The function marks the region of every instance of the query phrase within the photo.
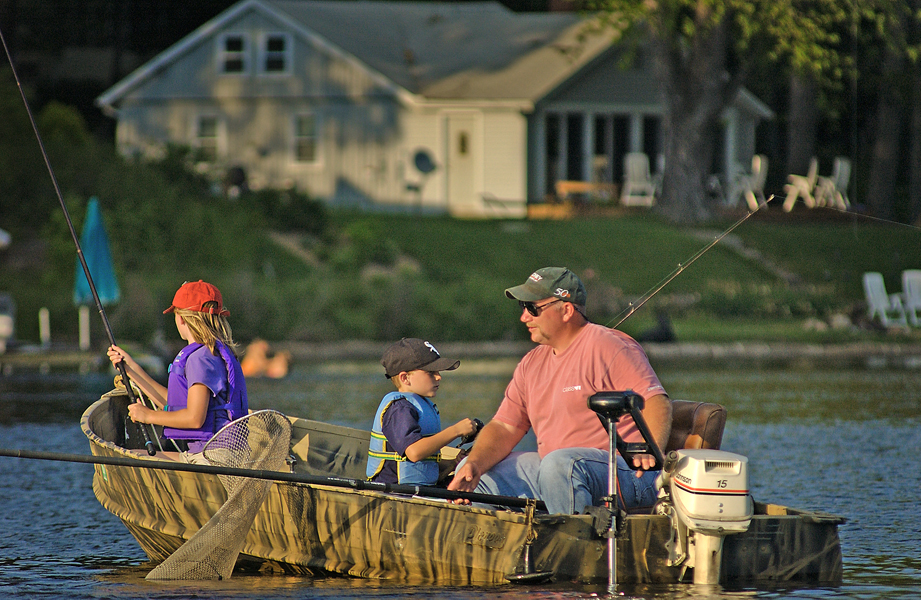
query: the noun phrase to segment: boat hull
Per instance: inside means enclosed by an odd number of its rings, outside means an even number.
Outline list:
[[[504,583],[517,574],[546,571],[557,581],[607,582],[607,540],[598,536],[589,515],[537,515],[530,519],[526,513],[456,505],[443,501],[325,485],[279,482],[274,483],[246,538],[236,567],[307,575],[334,574],[451,585]],[[217,475],[97,464],[92,489],[104,507],[123,521],[153,563],[163,561],[208,521],[227,499]],[[837,517],[760,504],[748,531],[725,538],[721,571],[723,582],[795,581],[833,584],[841,581],[842,567]],[[368,433],[293,418],[292,453],[298,458],[294,472],[352,478],[363,464]],[[668,517],[656,515],[630,515],[623,535],[617,539],[617,582],[622,583],[675,583],[682,579],[682,568],[669,566],[666,544],[671,534]],[[123,447],[127,399],[116,391],[107,395],[87,409],[81,422],[94,455],[164,460]]]

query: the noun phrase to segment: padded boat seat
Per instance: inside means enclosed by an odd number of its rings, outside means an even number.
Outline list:
[[[727,413],[726,409],[721,405],[713,403],[697,402],[682,400],[673,400],[672,404],[673,410],[672,427],[665,453],[679,449],[720,449]]]
[[[673,400],[672,428],[667,446],[664,455],[673,450],[684,449],[719,449],[727,416],[727,412],[724,406],[714,403],[696,402],[684,400]],[[627,509],[627,514],[651,514],[653,506],[640,506]]]

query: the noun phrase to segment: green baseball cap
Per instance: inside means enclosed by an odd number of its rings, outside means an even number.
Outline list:
[[[581,280],[569,269],[562,267],[545,267],[533,272],[525,283],[505,290],[506,297],[520,301],[533,302],[552,297],[578,305],[584,306],[586,302],[586,292]]]

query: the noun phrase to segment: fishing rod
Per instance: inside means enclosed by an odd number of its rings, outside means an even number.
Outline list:
[[[643,295],[637,303],[630,302],[627,307],[623,312],[627,313],[613,326],[614,330],[618,327],[628,318],[638,310],[660,291],[692,264],[719,242],[763,207],[767,205],[774,197],[773,194],[763,202],[759,204],[755,210],[749,211],[717,236],[708,244],[683,263],[679,263],[676,269]]]
[[[359,490],[364,490],[420,496],[450,500],[462,499],[485,504],[521,508],[527,508],[529,504],[533,505],[536,501],[525,498],[449,490],[432,486],[384,483],[350,478],[320,476],[264,470],[226,467],[170,461],[148,460],[106,456],[85,455],[12,449],[0,449],[0,456],[16,458],[92,464],[200,473],[242,477],[264,480],[327,486]],[[535,507],[546,511],[546,505],[538,500]]]
[[[110,344],[116,345],[113,333],[97,291],[73,224],[65,203],[58,183],[22,86],[12,57],[1,29],[0,38],[13,75],[35,135],[55,191],[76,247],[77,256],[87,279],[94,301],[103,322]],[[124,359],[116,365],[128,392],[129,397],[133,404],[138,401],[134,393],[127,374]],[[143,434],[146,449],[149,455],[155,455],[156,449],[143,423],[140,428]]]

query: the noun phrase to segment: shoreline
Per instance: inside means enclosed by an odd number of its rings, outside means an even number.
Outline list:
[[[642,344],[653,366],[684,364],[692,365],[761,366],[799,365],[804,367],[821,366],[921,369],[921,343],[860,342],[819,344],[750,341],[727,343],[679,342],[673,343],[646,343]],[[98,370],[108,365],[104,352],[65,349],[50,349],[24,352],[7,352],[0,355],[0,377],[24,370],[36,370],[41,373],[63,370],[75,370],[82,373]],[[331,343],[279,342],[270,344],[274,352],[289,352],[292,364],[337,361],[378,361],[388,342],[350,340]],[[445,342],[438,345],[444,355],[466,360],[519,359],[535,346],[529,341],[507,342]]]
[[[715,343],[682,342],[674,343],[646,343],[642,344],[652,364],[672,364],[680,362],[699,364],[730,362],[747,365],[768,364],[826,364],[841,365],[860,364],[874,368],[893,367],[921,369],[921,343],[860,342],[827,344],[768,342]],[[273,350],[291,352],[292,362],[318,362],[334,360],[378,360],[388,343],[358,341],[348,341],[337,343],[309,343],[281,342],[274,345]],[[444,355],[468,360],[475,359],[520,358],[535,346],[529,341],[510,342],[445,342],[439,344],[439,349]]]

